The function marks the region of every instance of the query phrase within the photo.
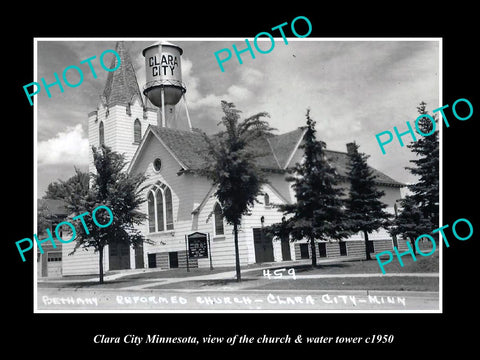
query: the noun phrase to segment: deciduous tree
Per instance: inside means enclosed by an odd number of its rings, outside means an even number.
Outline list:
[[[233,226],[235,253],[235,264],[237,281],[241,281],[241,276],[238,243],[238,228],[241,223],[242,216],[247,215],[261,192],[262,185],[266,182],[266,178],[261,170],[256,165],[255,158],[260,155],[249,145],[259,137],[268,135],[272,129],[263,118],[268,116],[266,112],[262,112],[240,121],[240,111],[236,109],[234,103],[222,101],[221,104],[224,115],[220,124],[224,125],[225,129],[212,137],[204,136],[208,145],[209,165],[202,171],[216,187],[215,195],[222,207],[222,214],[226,221]]]
[[[141,187],[145,179],[145,175],[128,175],[124,170],[126,163],[123,155],[116,153],[106,146],[102,146],[98,149],[92,147],[93,156],[96,172],[91,174],[92,182],[90,187],[84,196],[80,196],[74,191],[75,184],[67,184],[68,195],[65,200],[73,218],[83,222],[83,226],[77,226],[76,244],[72,254],[79,248],[92,249],[99,254],[99,282],[103,284],[103,250],[108,245],[114,245],[118,243],[126,243],[135,247],[144,242],[149,242],[136,227],[146,219],[146,215],[140,212],[138,208],[145,200],[141,194],[143,189]],[[101,205],[107,206],[113,212],[113,223],[104,229],[96,225],[91,216],[77,217],[87,213],[92,214],[93,210]],[[96,213],[97,222],[101,224],[107,224],[110,220],[109,212],[101,210]]]
[[[88,192],[89,184],[89,175],[87,172],[83,172],[76,167],[75,168],[75,175],[74,175],[65,181],[60,180],[50,183],[48,186],[44,196],[42,197],[45,199],[64,199],[68,196],[70,191],[74,191],[79,196],[84,196]]]

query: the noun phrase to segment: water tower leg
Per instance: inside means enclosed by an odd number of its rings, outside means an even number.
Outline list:
[[[185,93],[183,93],[184,106],[185,106],[186,113],[189,129],[191,132],[192,128],[191,121],[189,115],[188,109],[186,101]]]
[[[161,101],[162,119],[162,127],[166,127],[165,109],[164,98],[164,88],[162,85],[161,90]]]

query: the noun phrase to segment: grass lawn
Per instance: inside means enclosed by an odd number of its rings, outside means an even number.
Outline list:
[[[374,277],[354,277],[295,279],[288,277],[285,271],[282,279],[274,278],[273,270],[284,268],[288,269],[295,268],[295,275],[318,275],[365,274],[382,274],[376,259],[369,261],[344,259],[344,261],[330,263],[319,261],[319,265],[313,269],[310,263],[286,263],[274,265],[269,269],[272,275],[270,279],[263,274],[263,270],[255,268],[266,264],[258,264],[242,267],[242,281],[239,285],[234,279],[200,280],[189,279],[181,282],[158,284],[150,289],[208,289],[215,290],[216,288],[278,290],[287,289],[310,290],[398,290],[421,291],[439,291],[439,277],[433,277],[382,276]],[[73,288],[122,288],[147,283],[153,284],[152,279],[161,279],[191,277],[214,274],[229,271],[234,271],[234,268],[216,268],[212,271],[208,268],[193,268],[188,272],[184,269],[176,269],[128,275],[115,280],[107,281],[103,284],[99,284],[94,275],[88,276],[94,281],[82,282],[53,282],[39,283],[38,287]],[[415,262],[410,255],[403,258],[404,266],[400,266],[396,257],[390,263],[385,265],[385,273],[438,273],[439,265],[438,251],[431,256],[425,257],[419,255]]]
[[[303,279],[284,278],[280,279],[263,277],[263,270],[245,273],[240,286],[234,279],[222,280],[196,280],[155,286],[154,289],[191,289],[196,288],[200,289],[231,288],[239,288],[253,290],[280,290],[284,289],[295,290],[401,290],[412,291],[439,291],[439,277],[412,277],[408,276],[382,277],[359,277]],[[321,274],[325,275],[332,274],[338,275],[345,274],[381,274],[380,269],[376,260],[362,261],[346,261],[339,263],[325,263],[313,268],[309,265],[296,265],[285,268],[294,268],[296,275],[312,275]],[[438,273],[439,263],[438,252],[428,257],[418,256],[416,262],[410,257],[402,259],[405,267],[401,267],[396,259],[384,267],[387,273]],[[252,275],[258,278],[252,280]],[[275,268],[284,268],[280,266]]]
[[[180,278],[185,277],[207,275],[225,272],[228,271],[234,271],[234,268],[226,267],[222,267],[220,268],[215,268],[211,270],[208,268],[190,268],[190,271],[187,271],[186,268],[178,268],[174,269],[157,271],[141,273],[141,274],[128,275],[123,278],[129,280],[146,279],[157,279],[161,280],[163,278]]]
[[[362,290],[386,290],[409,291],[439,291],[439,279],[436,277],[432,278],[420,277],[392,277],[388,278],[380,277],[361,278],[330,278],[316,279],[274,280],[262,279],[258,280],[252,279],[242,279],[241,285],[234,280],[201,280],[167,284],[163,285],[160,284],[150,289],[200,289],[204,290],[209,289],[214,290],[220,288],[228,289],[257,290]]]
[[[434,278],[418,277],[392,277],[388,278],[380,277],[372,277],[368,278],[335,278],[313,279],[306,279],[288,280],[264,283],[250,289],[259,289],[278,290],[282,289],[299,290],[380,290],[422,291],[439,291],[439,279],[435,277]]]
[[[318,274],[354,274],[363,273],[372,274],[370,273],[380,274],[381,270],[378,262],[375,258],[369,261],[361,260],[344,261],[335,263],[325,263],[323,265],[320,261],[316,268],[312,268],[311,263],[292,266],[278,266],[271,269],[275,269],[288,268],[286,269],[294,268],[296,274],[303,274],[307,275]],[[394,273],[439,273],[439,256],[438,251],[430,256],[426,257],[418,255],[415,262],[411,256],[404,256],[402,260],[405,266],[401,267],[395,255],[391,262],[384,265],[385,274]],[[263,276],[262,270],[249,273],[259,276]],[[286,271],[282,274],[286,275]],[[386,259],[381,260],[386,262]]]

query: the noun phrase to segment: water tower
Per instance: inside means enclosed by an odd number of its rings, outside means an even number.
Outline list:
[[[143,92],[153,104],[161,109],[161,120],[159,117],[158,126],[173,128],[178,128],[175,113],[175,106],[183,96],[189,128],[191,129],[191,125],[185,98],[186,86],[182,83],[181,58],[183,51],[179,46],[165,41],[161,41],[153,44],[144,49],[142,53],[145,58],[146,82]]]

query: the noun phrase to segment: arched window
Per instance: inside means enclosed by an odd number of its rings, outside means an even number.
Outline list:
[[[136,144],[140,143],[142,135],[141,134],[141,122],[137,118],[134,122],[134,143]]]
[[[269,195],[266,193],[264,193],[264,205],[266,206],[270,206],[270,204]]]
[[[174,229],[172,194],[170,188],[164,184],[159,182],[153,186],[148,193],[147,198],[148,206],[149,232],[157,232]]]
[[[148,212],[149,228],[149,232],[154,232],[156,231],[155,220],[155,206],[154,193],[150,190],[147,197],[148,207]]]
[[[165,199],[166,219],[166,229],[168,230],[172,230],[173,228],[173,210],[172,197],[171,190],[167,187],[164,192]]]
[[[164,204],[162,191],[159,187],[156,192],[156,201],[157,221],[157,231],[164,231],[165,228],[164,223]]]
[[[101,121],[99,125],[99,144],[100,146],[105,144],[104,139],[104,125],[102,121]]]
[[[224,235],[224,231],[223,216],[221,207],[218,201],[215,205],[214,210],[214,225],[215,235]]]

